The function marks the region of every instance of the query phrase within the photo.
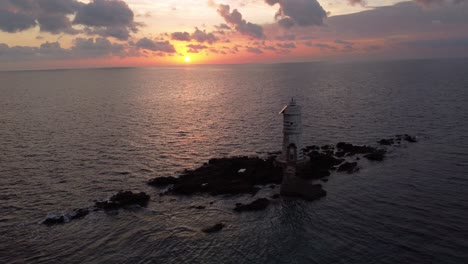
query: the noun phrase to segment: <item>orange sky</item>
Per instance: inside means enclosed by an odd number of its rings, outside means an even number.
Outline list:
[[[328,60],[362,60],[437,57],[464,57],[468,55],[468,4],[450,0],[441,0],[439,4],[427,4],[428,0],[402,1],[393,0],[383,1],[368,0],[365,5],[348,0],[303,0],[299,1],[269,0],[196,1],[104,0],[81,1],[75,0],[51,0],[47,6],[36,0],[25,0],[29,4],[21,6],[14,0],[5,0],[0,7],[0,70],[19,69],[122,66],[145,66],[175,64],[185,64],[185,57],[191,57],[191,64],[264,63]]]

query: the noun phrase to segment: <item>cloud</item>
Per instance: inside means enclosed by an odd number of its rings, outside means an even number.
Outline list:
[[[173,45],[168,41],[154,41],[148,38],[143,38],[139,40],[138,40],[135,45],[139,48],[154,51],[159,51],[165,53],[175,53],[176,51]]]
[[[250,53],[258,54],[262,54],[264,52],[261,49],[253,47],[246,47],[246,51]]]
[[[291,42],[289,43],[278,43],[277,46],[284,49],[295,49],[296,47],[295,43]]]
[[[139,25],[134,20],[134,13],[124,1],[118,0],[92,0],[91,2],[81,7],[77,12],[73,23],[95,28],[87,32],[94,33],[104,36],[111,36],[121,40],[125,40],[129,38],[131,32],[136,33]]]
[[[115,56],[123,57],[128,55],[126,46],[121,44],[115,44],[104,38],[76,38],[73,42],[73,46],[68,49],[63,48],[59,42],[45,42],[38,47],[16,46],[11,47],[6,44],[0,44],[0,61],[29,61],[52,60],[82,59]]]
[[[0,30],[11,33],[22,31],[36,26],[36,22],[35,19],[26,13],[20,12],[11,12],[8,10],[0,8]]]
[[[134,21],[134,16],[133,12],[125,2],[121,0],[92,0],[86,4],[76,0],[0,0],[0,30],[11,33],[19,32],[39,26],[41,32],[48,32],[54,34],[59,34],[63,33],[72,34],[83,32],[90,35],[99,35],[105,37],[113,37],[121,40],[125,40],[129,38],[131,33],[136,33],[140,25]],[[85,26],[84,31],[81,27],[75,28],[74,26]],[[74,16],[73,22],[69,19]]]
[[[54,34],[64,33],[75,34],[79,31],[72,28],[72,24],[67,15],[73,15],[84,4],[75,0],[2,0],[0,3],[0,30],[5,31],[10,33],[14,33],[29,29],[39,25],[42,32],[48,32]]]
[[[283,35],[274,37],[276,38],[274,39],[281,41],[285,41],[289,40],[289,41],[297,39],[295,38],[297,37],[293,34],[285,34]]]
[[[219,39],[212,33],[208,33],[197,28],[195,28],[195,32],[193,34],[192,32],[191,38],[196,41],[202,43],[206,42],[210,44],[211,44],[217,41]]]
[[[366,1],[364,0],[346,0],[348,1],[350,5],[359,5],[357,4],[364,6],[366,5]]]
[[[279,9],[275,16],[275,18],[280,26],[285,28],[289,28],[295,25],[304,27],[305,26],[320,26],[324,24],[324,20],[327,16],[326,12],[318,2],[317,0],[265,0],[266,3],[273,6],[273,5],[278,4],[280,8]]]
[[[197,44],[190,44],[186,46],[190,49],[186,52],[191,53],[199,53],[200,51],[208,48],[208,46]]]
[[[187,32],[175,32],[171,34],[171,38],[172,40],[183,41],[190,41],[191,39],[191,37],[189,33]]]
[[[219,4],[218,7],[217,12],[223,17],[227,24],[232,26],[241,34],[250,36],[256,38],[263,38],[264,36],[262,27],[256,24],[254,24],[243,19],[242,15],[236,8],[230,13],[230,5]]]

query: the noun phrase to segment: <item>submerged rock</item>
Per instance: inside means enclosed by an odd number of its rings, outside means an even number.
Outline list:
[[[65,223],[65,217],[64,215],[48,214],[46,217],[46,219],[42,221],[42,224],[49,225],[49,226],[59,224]]]
[[[336,145],[337,149],[340,149],[342,153],[343,153],[347,156],[352,156],[358,154],[366,154],[375,152],[377,149],[373,147],[364,145],[354,145],[350,143],[340,142]]]
[[[171,184],[176,184],[179,180],[179,179],[175,177],[170,176],[168,177],[159,177],[152,179],[146,183],[148,184],[148,185],[160,187],[164,187]]]
[[[270,203],[270,200],[266,198],[260,198],[248,204],[237,203],[235,209],[234,207],[234,211],[238,212],[251,211],[258,211],[266,209]]]
[[[45,217],[47,218],[41,222],[42,224],[49,225],[54,225],[58,224],[67,223],[75,219],[81,218],[89,214],[89,212],[90,212],[88,208],[84,208],[80,209],[76,209],[71,212],[70,212],[63,214],[49,214]]]
[[[206,233],[212,233],[221,231],[225,226],[226,225],[222,223],[218,223],[213,226],[204,228],[201,230]]]
[[[394,139],[382,139],[377,142],[378,143],[381,145],[387,145],[385,146],[393,145],[395,143]]]
[[[311,201],[319,199],[327,194],[320,184],[311,184],[303,180],[299,179],[295,179],[293,180],[289,180],[289,182],[282,185],[281,188],[281,192],[280,192],[282,196],[291,197],[301,198],[306,200]]]
[[[363,156],[369,160],[374,161],[383,161],[385,157],[386,153],[386,151],[381,149],[371,153],[365,155]]]
[[[356,162],[345,162],[338,167],[337,171],[342,172],[346,171],[346,172],[350,174],[355,172],[359,170],[358,166],[357,168],[358,163]]]
[[[150,199],[149,195],[143,192],[138,193],[134,193],[131,191],[120,191],[114,195],[107,201],[99,201],[95,203],[96,208],[107,210],[113,210],[133,205],[140,205],[138,206],[146,207]]]

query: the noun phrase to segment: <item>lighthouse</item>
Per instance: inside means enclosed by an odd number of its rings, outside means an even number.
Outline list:
[[[302,151],[303,146],[302,143],[302,117],[301,106],[297,104],[293,97],[287,106],[285,106],[280,112],[283,116],[283,139],[282,150],[281,155],[277,158],[277,162],[283,165],[294,165],[292,166],[300,165],[304,163],[309,159],[305,156]]]

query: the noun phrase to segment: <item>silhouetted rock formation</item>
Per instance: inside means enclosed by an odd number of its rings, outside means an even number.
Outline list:
[[[218,223],[213,226],[204,228],[201,230],[206,233],[212,233],[221,231],[225,226],[226,225],[222,223]]]
[[[266,209],[270,203],[270,200],[265,198],[260,198],[248,204],[237,203],[235,209],[234,207],[234,211],[238,212],[251,211],[258,211]]]
[[[81,209],[76,209],[71,212],[70,212],[63,214],[58,215],[56,214],[51,214],[47,215],[46,219],[42,221],[42,223],[50,226],[51,225],[66,223],[71,221],[75,219],[81,218],[89,214],[89,209],[87,208],[83,208]]]
[[[208,193],[212,195],[237,194],[243,193],[254,194],[260,189],[254,185],[265,185],[273,183],[280,183],[282,178],[282,172],[281,168],[275,167],[273,163],[275,159],[271,158],[265,160],[257,157],[252,158],[246,157],[233,157],[229,158],[211,159],[208,163],[194,170],[186,170],[175,182],[173,187],[169,189],[168,193],[173,194],[189,195],[197,193]]]
[[[345,162],[338,167],[337,171],[342,172],[346,171],[346,172],[350,174],[355,172],[360,169],[357,167],[358,163],[356,162]]]
[[[298,179],[290,180],[281,186],[281,190],[280,192],[282,196],[301,198],[308,201],[311,201],[319,199],[327,194],[320,184],[311,184],[301,179],[297,178]]]
[[[175,184],[179,182],[179,179],[175,177],[170,176],[168,177],[161,177],[155,178],[149,181],[148,182],[147,184],[152,186],[163,187],[171,184]]]
[[[143,192],[138,193],[134,193],[131,191],[120,191],[114,195],[107,201],[99,201],[95,203],[95,207],[99,209],[108,210],[113,210],[133,205],[138,205],[144,207],[146,207],[150,199],[149,195]]]

